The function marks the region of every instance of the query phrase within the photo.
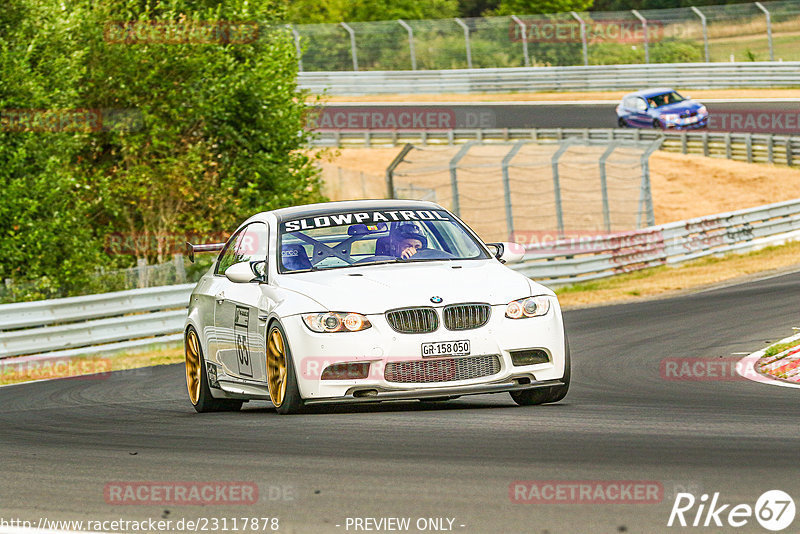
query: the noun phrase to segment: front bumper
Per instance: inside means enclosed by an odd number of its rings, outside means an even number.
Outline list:
[[[676,121],[670,121],[665,123],[664,125],[666,129],[681,130],[686,130],[701,129],[707,127],[708,121],[708,115],[699,119],[695,122],[688,122],[688,119],[680,119]]]
[[[297,315],[281,319],[289,342],[300,394],[308,403],[365,402],[491,393],[557,385],[564,375],[565,349],[563,324],[557,299],[551,298],[551,309],[545,316],[514,320],[505,317],[505,305],[492,307],[491,318],[485,326],[471,330],[451,331],[440,327],[436,332],[425,334],[400,334],[391,328],[383,315],[368,315],[372,327],[364,331],[321,334],[311,332]],[[432,361],[440,358],[422,358],[421,343],[469,340],[471,348],[470,356],[498,356],[499,370],[488,375],[462,380],[449,380],[434,382],[400,382],[387,380],[385,373],[387,364],[397,362]],[[322,370],[335,363],[369,363],[369,371],[366,378],[321,380]],[[511,350],[540,349],[548,354],[549,361],[526,366],[512,365]]]

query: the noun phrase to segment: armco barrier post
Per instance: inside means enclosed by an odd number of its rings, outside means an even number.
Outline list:
[[[408,34],[409,48],[411,60],[411,66],[412,70],[417,71],[417,64],[414,45],[414,41],[413,30],[404,20],[398,19],[398,23],[407,30]]]
[[[466,56],[468,68],[472,69],[472,61],[470,41],[470,34],[469,27],[459,18],[455,18],[456,23],[463,28],[465,42]]]
[[[302,52],[300,44],[300,37],[298,33],[291,24],[287,24],[286,26],[290,31],[292,33],[296,51],[298,64],[298,71],[303,72],[302,56]]]
[[[664,140],[663,136],[651,143],[641,156],[642,179],[640,195],[639,210],[640,217],[637,220],[637,227],[648,226],[655,226],[654,211],[650,184],[649,163],[649,159],[653,152],[661,146]],[[645,225],[641,225],[641,218],[646,215],[646,221]]]
[[[640,14],[636,9],[631,10],[632,14],[641,22],[643,28],[644,40],[645,63],[648,64],[650,63],[649,58],[649,44],[648,27],[646,18]]]
[[[514,157],[524,145],[526,141],[522,140],[515,143],[515,144],[502,160],[502,175],[504,191],[505,208],[507,227],[507,233],[509,237],[513,235],[514,229],[512,204],[511,197],[509,173],[508,168],[511,161]]]
[[[512,20],[519,26],[521,31],[524,61],[524,66],[529,67],[530,65],[527,36],[527,29],[525,24],[515,15],[511,15]]]
[[[774,163],[773,144],[773,134],[768,134],[766,138],[767,148],[767,162],[770,164]]]
[[[407,143],[390,164],[387,168],[386,171],[387,198],[391,199],[395,199],[394,176],[394,172],[398,165],[403,161],[405,157],[414,147],[411,143]]]
[[[358,67],[357,52],[355,34],[354,30],[350,26],[344,22],[340,22],[340,24],[348,33],[350,37],[351,51],[353,67],[353,71],[359,71]]]
[[[457,216],[460,216],[460,203],[458,187],[457,170],[457,166],[459,162],[476,142],[477,141],[468,141],[451,160],[449,163],[449,167],[451,179],[452,205],[453,211]]]
[[[573,142],[575,138],[568,138],[566,141],[562,142],[559,148],[553,155],[551,159],[551,164],[553,180],[555,205],[557,221],[557,226],[559,237],[563,237],[564,233],[563,210],[558,166],[560,157],[565,153]]]
[[[774,57],[773,40],[772,34],[771,15],[767,8],[760,2],[755,2],[755,5],[765,14],[766,20],[767,33],[769,53],[770,61],[774,61]]]
[[[752,134],[746,132],[745,137],[746,156],[748,164],[753,162],[752,141]]]
[[[703,37],[704,45],[704,54],[705,62],[708,63],[710,62],[709,48],[708,36],[707,21],[705,16],[698,8],[694,6],[690,6],[693,12],[698,15],[701,21]]]
[[[599,159],[599,171],[601,183],[602,204],[603,208],[604,225],[606,232],[611,233],[611,227],[609,203],[607,186],[606,161],[618,145],[618,141],[611,141],[607,148]]]
[[[579,22],[580,26],[580,31],[582,46],[582,50],[584,66],[588,66],[588,46],[586,30],[586,23],[575,11],[571,11],[570,14],[574,18]]]

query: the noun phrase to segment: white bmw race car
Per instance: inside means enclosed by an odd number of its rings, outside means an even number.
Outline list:
[[[255,215],[243,223],[226,243],[190,246],[190,257],[197,251],[220,251],[215,263],[199,281],[191,297],[185,329],[186,380],[190,399],[197,411],[238,410],[244,402],[254,399],[270,400],[280,414],[294,413],[314,404],[418,399],[443,401],[464,395],[508,392],[520,406],[556,402],[566,396],[570,379],[570,356],[559,304],[553,292],[503,265],[523,258],[512,244],[484,244],[461,220],[437,204],[417,201],[371,200],[325,203],[280,209]]]

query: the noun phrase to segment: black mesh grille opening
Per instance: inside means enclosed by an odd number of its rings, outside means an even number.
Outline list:
[[[489,376],[499,373],[501,368],[499,356],[495,355],[483,355],[470,357],[437,359],[431,360],[420,360],[404,362],[391,362],[386,365],[385,372],[385,377],[388,382],[409,383],[426,383],[460,381]]]
[[[474,329],[484,326],[488,322],[491,312],[491,308],[489,304],[475,303],[463,304],[451,305],[444,308],[444,324],[447,329],[456,331]]]

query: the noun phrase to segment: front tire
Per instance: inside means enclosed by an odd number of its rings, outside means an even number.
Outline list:
[[[278,413],[283,415],[303,412],[304,404],[298,388],[296,374],[291,353],[284,330],[279,323],[275,321],[268,330],[266,355],[267,361],[267,379],[270,398]]]
[[[521,406],[537,405],[557,402],[563,399],[568,393],[571,377],[571,362],[569,342],[565,335],[565,365],[564,374],[562,379],[563,385],[512,392],[510,394],[515,403]]]
[[[625,118],[620,117],[619,119],[618,117],[618,127],[623,128],[627,128],[628,126],[627,122],[623,119]]]
[[[232,399],[217,399],[212,396],[208,382],[207,371],[199,338],[194,328],[190,326],[187,330],[185,336],[185,352],[186,382],[190,400],[197,413],[221,411],[237,411],[241,409],[243,401]]]

